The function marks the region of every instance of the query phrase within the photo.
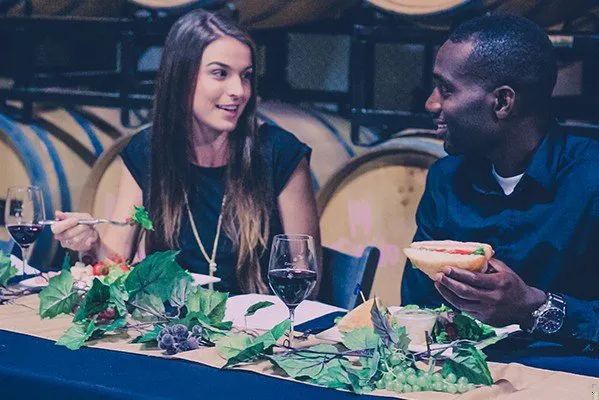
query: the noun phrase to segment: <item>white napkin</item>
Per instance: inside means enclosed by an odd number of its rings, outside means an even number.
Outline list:
[[[274,305],[264,309],[259,310],[252,316],[247,317],[247,327],[254,329],[270,329],[285,319],[289,318],[289,313],[287,308],[283,302],[277,297],[272,295],[249,294],[234,296],[228,299],[225,314],[225,321],[232,321],[234,326],[245,327],[245,320],[244,315],[249,307],[254,304],[263,301],[269,301],[274,303]],[[305,300],[296,308],[295,315],[295,326],[324,315],[337,311],[345,311],[344,309],[314,301]]]
[[[17,257],[16,256],[11,254],[10,257],[12,265],[16,267],[18,272],[17,271],[17,276],[23,274],[23,264],[22,260]],[[28,264],[27,273],[31,275],[32,274],[38,274],[40,271],[32,266],[29,262]]]

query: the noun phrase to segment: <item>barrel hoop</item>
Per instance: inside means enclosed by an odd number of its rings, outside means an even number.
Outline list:
[[[72,112],[80,115],[99,129],[105,134],[112,139],[119,139],[124,134],[114,125],[102,118],[89,111],[79,107],[76,107],[71,110]]]
[[[326,184],[318,194],[317,199],[317,206],[319,215],[323,215],[326,207],[336,191],[347,177],[362,165],[382,156],[393,155],[400,153],[404,153],[436,158],[436,156],[427,151],[417,150],[405,148],[381,148],[365,153],[349,161],[346,165],[341,168],[332,176],[328,180]],[[416,166],[425,167],[422,165],[413,165]]]
[[[34,124],[30,125],[30,126],[44,144],[47,150],[57,176],[57,181],[60,187],[60,205],[62,211],[71,211],[72,209],[71,198],[66,173],[61,161],[60,156],[57,151],[48,134],[45,130]]]
[[[250,19],[243,21],[243,25],[249,26],[260,22],[273,16],[282,10],[289,5],[293,3],[294,0],[279,0],[277,4]]]
[[[7,118],[4,114],[0,113],[0,128],[3,128],[6,133],[17,149],[21,151],[22,155],[21,159],[31,179],[32,184],[41,188],[45,207],[46,214],[53,212],[53,204],[50,189],[48,185],[48,178],[46,173],[43,168],[43,165],[32,144],[21,129],[9,118]],[[39,257],[47,255],[51,248],[51,242],[52,236],[50,230],[43,230],[35,245],[31,259],[35,261]]]
[[[66,109],[66,110],[76,122],[80,125],[83,130],[87,135],[94,149],[95,155],[98,156],[104,151],[102,144],[99,140],[96,134],[87,120],[80,115],[69,108],[70,109]]]
[[[38,125],[44,129],[50,134],[54,136],[61,141],[72,150],[72,152],[79,156],[84,163],[91,167],[97,158],[92,151],[91,151],[83,145],[68,133],[56,125],[42,118],[37,118],[35,121]]]
[[[316,119],[322,124],[334,135],[337,140],[342,146],[346,152],[350,157],[354,157],[356,154],[354,150],[351,147],[345,140],[342,135],[336,127],[332,124],[320,113],[314,110],[311,110],[307,108],[300,107],[303,111],[314,117]]]
[[[269,125],[273,126],[278,127],[280,128],[279,124],[278,124],[273,120],[262,113],[261,112],[257,112],[258,117],[263,120],[263,121]],[[310,169],[311,178],[314,190],[318,191],[320,187],[320,185],[316,176],[312,170]]]

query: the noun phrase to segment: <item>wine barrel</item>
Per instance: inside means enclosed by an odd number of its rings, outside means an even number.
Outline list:
[[[441,140],[432,137],[432,131],[410,131],[407,136],[394,138],[380,146],[351,160],[334,174],[320,191],[317,200],[320,216],[320,225],[323,245],[357,256],[361,255],[364,248],[370,245],[378,247],[382,253],[371,292],[381,297],[386,304],[399,304],[402,273],[406,259],[402,251],[412,240],[416,229],[415,215],[418,204],[424,190],[426,177],[430,165],[445,154]]]
[[[123,0],[32,0],[32,15],[51,16],[97,17],[119,17],[121,13],[121,8],[123,4]],[[7,15],[12,16],[23,16],[25,13],[24,1],[18,1],[7,10]]]
[[[543,26],[550,26],[565,21],[571,20],[581,15],[594,4],[594,0],[366,0],[371,4],[386,11],[391,12],[398,16],[412,21],[429,25],[446,26],[454,25],[460,21],[488,11],[509,12],[525,16]]]
[[[77,201],[89,172],[97,157],[117,139],[128,132],[118,124],[120,113],[117,109],[105,110],[90,107],[74,109],[52,108],[36,110],[33,121],[27,124],[16,121],[9,113],[0,113],[0,170],[8,172],[0,175],[0,201],[5,198],[8,187],[15,186],[35,185],[42,188],[47,218],[52,218],[55,210],[69,211],[78,208]],[[53,239],[49,229],[45,229],[34,245],[31,256],[32,265],[46,268],[56,265],[62,257],[62,251]],[[0,247],[6,249],[13,248],[12,241],[3,226],[0,230]]]
[[[232,2],[238,11],[241,24],[249,29],[260,29],[275,28],[295,25],[327,18],[333,18],[339,16],[341,12],[358,3],[358,0],[233,0]]]
[[[365,149],[351,144],[350,135],[350,125],[349,121],[341,117],[307,108],[302,108],[279,102],[269,102],[261,102],[258,107],[258,115],[263,122],[280,127],[295,134],[298,138],[312,148],[311,164],[312,179],[315,189],[325,184],[328,178],[351,158],[365,152]],[[116,201],[119,179],[123,166],[121,159],[118,155],[131,139],[127,137],[119,140],[98,159],[91,172],[85,184],[80,203],[81,211],[90,213],[96,217],[109,217]],[[374,135],[365,128],[362,134],[368,139],[373,139]]]

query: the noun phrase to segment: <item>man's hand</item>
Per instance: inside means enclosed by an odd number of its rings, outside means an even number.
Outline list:
[[[477,273],[454,267],[446,267],[443,273],[438,273],[435,277],[435,286],[440,293],[447,301],[460,310],[470,314],[479,320],[490,325],[498,327],[514,324],[518,324],[525,328],[532,328],[533,321],[532,312],[542,305],[546,300],[546,295],[543,291],[526,285],[522,279],[504,263],[492,258],[488,263],[497,271],[493,273]]]

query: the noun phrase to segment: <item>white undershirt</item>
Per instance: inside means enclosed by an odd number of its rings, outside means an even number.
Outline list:
[[[509,195],[512,193],[524,174],[524,173],[515,176],[509,177],[503,177],[499,175],[493,165],[492,169],[492,173],[498,183],[504,191],[505,195]]]

